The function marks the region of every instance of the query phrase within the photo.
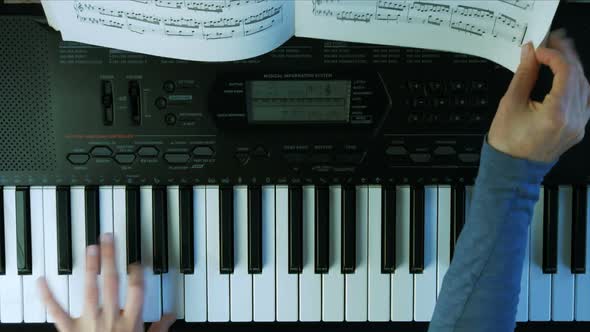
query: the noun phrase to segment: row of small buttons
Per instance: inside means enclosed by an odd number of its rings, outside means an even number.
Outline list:
[[[488,91],[488,87],[487,82],[479,80],[475,80],[468,82],[460,80],[454,80],[447,83],[440,81],[430,81],[426,82],[416,81],[408,81],[407,86],[412,93],[418,95],[439,95],[447,93],[486,92]]]
[[[413,153],[409,153],[405,146],[398,145],[394,145],[388,147],[385,152],[387,156],[394,157],[409,157],[411,161],[418,163],[426,163],[432,161],[432,154],[436,156],[450,156],[457,155],[458,160],[465,163],[475,163],[479,161],[480,157],[479,153],[467,152],[457,153],[456,149],[451,146],[439,146],[434,149],[432,153],[420,152]]]
[[[113,152],[108,146],[98,146],[91,149],[90,153],[72,153],[67,156],[67,160],[74,165],[85,165],[90,160],[91,156],[97,158],[109,158],[112,156],[117,163],[123,165],[128,165],[134,162],[137,156],[145,158],[151,158],[158,157],[159,151],[156,147],[150,146],[143,146],[138,149],[136,153],[118,153],[113,156]],[[182,164],[187,163],[190,159],[190,155],[187,153],[165,153],[163,157],[169,164]],[[192,154],[196,157],[205,158],[209,158],[215,155],[215,152],[213,148],[209,146],[197,146],[192,150]]]

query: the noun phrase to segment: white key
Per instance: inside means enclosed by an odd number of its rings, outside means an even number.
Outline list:
[[[516,322],[525,322],[529,320],[528,316],[529,306],[529,285],[530,253],[530,226],[527,235],[527,242],[525,245],[525,253],[524,257],[523,268],[521,276],[521,281],[519,298],[519,302],[517,308]]]
[[[444,278],[450,264],[450,242],[451,220],[451,190],[450,186],[438,186],[438,229],[437,252],[437,299],[440,292]]]
[[[103,234],[109,233],[113,233],[113,186],[100,186],[99,189],[99,211],[100,233]],[[99,302],[102,306],[103,298],[104,278],[102,274],[102,268],[101,273],[98,277],[99,295]]]
[[[367,237],[368,215],[368,186],[360,186],[356,188],[356,268],[354,273],[345,275],[345,317],[347,321],[367,321],[367,312],[368,304],[367,287],[368,283],[367,276],[368,269],[367,262]]]
[[[81,317],[84,308],[85,290],[86,251],[85,208],[85,196],[84,187],[75,186],[70,189],[71,220],[72,262],[72,273],[69,277],[69,292],[70,314],[73,317]]]
[[[206,220],[206,190],[204,186],[195,186],[193,189],[193,207],[194,221],[193,225],[194,239],[194,273],[185,275],[185,320],[188,322],[203,322],[207,321],[207,263]]]
[[[344,276],[341,272],[341,186],[331,186],[329,198],[330,202],[329,249],[329,268],[328,273],[322,276],[322,320],[336,322],[344,320]]]
[[[586,233],[586,274],[575,274],[575,317],[576,321],[590,321],[590,274],[588,270],[590,267],[590,232],[587,228]],[[586,205],[587,211],[585,211],[587,221],[590,216],[590,194],[590,187],[587,187],[587,198]]]
[[[44,249],[43,201],[43,192],[41,187],[30,187],[30,194],[31,230],[32,260],[33,268],[32,275],[23,276],[24,321],[27,323],[42,323],[46,321],[46,313],[37,284],[37,279],[45,274]]]
[[[414,275],[414,321],[430,321],[436,301],[437,287],[437,280],[436,275],[437,267],[436,263],[437,251],[437,232],[438,198],[437,186],[426,186],[425,193],[424,230],[424,268],[423,273]]]
[[[144,305],[142,315],[144,322],[155,322],[160,320],[162,312],[161,301],[161,276],[154,274],[153,265],[153,221],[152,198],[152,186],[142,186],[140,189],[140,226],[141,248],[141,255],[144,279]]]
[[[206,210],[207,218],[206,222],[207,232],[207,298],[208,320],[211,322],[225,322],[229,321],[230,315],[230,306],[229,302],[230,298],[229,289],[229,275],[220,273],[220,265],[219,248],[220,244],[219,219],[219,186],[208,186],[206,189]]]
[[[571,254],[571,223],[572,217],[571,213],[572,207],[572,187],[560,186],[558,194],[558,237],[557,242],[558,252],[557,267],[558,271],[552,277],[552,320],[557,321],[573,321],[574,293],[574,277],[570,270]]]
[[[168,313],[175,313],[178,319],[184,319],[184,277],[180,270],[180,221],[179,198],[179,186],[172,186],[167,188],[167,215],[168,223],[167,227],[168,257],[168,273],[162,274],[162,302],[163,312]]]
[[[401,186],[396,188],[396,270],[391,276],[391,321],[413,321],[413,310],[414,296],[413,292],[414,286],[414,279],[413,275],[409,273],[409,250],[410,240],[409,236],[410,230],[410,190],[409,186]]]
[[[253,285],[254,287],[254,321],[263,321],[270,322],[275,320],[275,190],[274,186],[264,186],[262,189],[262,258],[263,266],[262,273],[254,275]]]
[[[302,196],[303,216],[303,268],[302,272],[299,276],[300,280],[299,297],[299,311],[300,321],[317,322],[321,320],[321,274],[315,274],[315,188],[312,186],[304,186]]]
[[[368,211],[368,307],[368,317],[369,321],[389,321],[390,317],[390,275],[381,273],[381,249],[382,243],[381,239],[382,231],[381,227],[382,211],[382,190],[380,186],[369,186]]]
[[[298,317],[298,275],[288,273],[288,218],[288,186],[277,186],[276,189],[276,280],[276,299],[277,301],[276,316],[277,321],[297,321]]]
[[[57,228],[56,191],[56,187],[43,187],[44,240],[45,251],[45,269],[46,279],[49,286],[57,301],[66,312],[69,312],[69,298],[68,275],[58,275],[57,262]],[[47,322],[53,323],[55,319],[47,312]]]
[[[542,269],[543,255],[543,222],[544,200],[544,190],[541,188],[539,199],[535,206],[531,223],[531,251],[529,269],[529,321],[549,321],[551,317],[551,274],[544,274]]]
[[[23,300],[22,277],[18,275],[17,258],[18,254],[17,249],[17,244],[16,207],[16,200],[15,187],[4,187],[4,224],[5,246],[5,275],[0,277],[0,306],[2,323],[21,323],[23,320]]]
[[[252,275],[248,273],[248,190],[246,186],[236,186],[233,191],[234,197],[234,225],[234,272],[230,277],[231,318],[231,322],[246,322],[252,320]]]
[[[126,302],[127,287],[128,283],[127,272],[127,245],[126,222],[126,192],[124,186],[113,186],[113,222],[116,265],[119,275],[119,306],[123,309]]]

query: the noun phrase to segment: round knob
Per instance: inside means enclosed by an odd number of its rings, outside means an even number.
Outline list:
[[[166,113],[165,120],[166,124],[170,125],[174,125],[176,122],[176,116],[174,114],[170,113],[168,113],[167,115]]]
[[[167,81],[165,81],[163,87],[164,91],[168,93],[173,93],[175,91],[175,87],[176,87],[174,82],[169,80]]]
[[[165,109],[167,106],[167,99],[163,97],[158,97],[155,102],[155,106],[159,109]]]

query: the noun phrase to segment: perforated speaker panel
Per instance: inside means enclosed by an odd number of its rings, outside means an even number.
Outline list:
[[[46,32],[41,28],[32,19],[24,17],[0,17],[0,172],[39,171],[50,171],[55,169],[55,143],[53,118],[51,112],[51,89],[48,59],[48,42]]]

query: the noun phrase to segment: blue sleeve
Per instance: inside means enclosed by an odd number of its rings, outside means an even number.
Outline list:
[[[534,206],[538,198],[541,180],[554,164],[533,162],[511,157],[494,149],[484,141],[479,171],[474,188],[464,227],[458,240],[452,262],[444,279],[433,316],[429,328],[430,332],[486,331],[495,332],[514,331],[517,306],[527,234]]]

